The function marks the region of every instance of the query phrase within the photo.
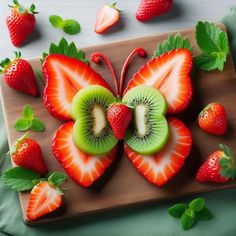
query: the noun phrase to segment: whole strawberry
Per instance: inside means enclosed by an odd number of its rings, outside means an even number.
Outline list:
[[[217,103],[211,103],[205,107],[200,113],[198,119],[198,123],[201,129],[209,133],[217,135],[222,135],[226,132],[227,126],[227,118],[225,109],[221,104]]]
[[[118,102],[117,103],[113,103],[109,108],[107,112],[107,118],[112,129],[116,138],[119,140],[123,139],[125,135],[127,129],[132,118],[132,113],[129,107],[128,108],[125,104]]]
[[[12,161],[19,166],[35,171],[43,175],[47,174],[48,170],[45,163],[43,159],[41,148],[37,141],[27,137],[25,134],[22,138],[17,141],[14,147],[11,151]]]
[[[228,181],[236,176],[236,169],[234,161],[234,158],[230,149],[225,145],[220,144],[222,145],[219,145],[219,149],[212,153],[202,165],[199,169],[196,175],[196,180],[200,182],[208,182],[223,183]]]
[[[20,58],[21,57],[21,53],[19,52],[15,52],[16,58],[12,61],[11,62],[9,58],[7,58],[0,63],[0,74],[4,74],[4,79],[7,85],[12,88],[16,90],[20,91],[33,96],[37,96],[38,93],[37,88],[35,76],[32,68],[28,61],[25,60]]]
[[[14,5],[10,6],[12,8],[9,15],[8,15],[6,19],[6,23],[8,28],[12,44],[17,47],[21,45],[25,40],[27,37],[33,30],[35,26],[36,22],[35,15],[38,12],[35,12],[35,6],[33,3],[30,8],[31,9],[26,9],[24,6],[20,5],[18,1],[17,0],[13,0]]]
[[[136,13],[136,19],[142,22],[144,22],[149,20],[157,16],[159,16],[166,13],[170,11],[173,5],[173,0],[141,0],[139,7]]]

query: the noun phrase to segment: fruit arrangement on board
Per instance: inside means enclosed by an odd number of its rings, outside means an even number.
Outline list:
[[[198,22],[195,34],[198,45],[202,52],[198,57],[193,54],[192,47],[188,38],[184,38],[179,34],[171,35],[163,42],[158,45],[151,59],[136,72],[124,89],[126,70],[133,56],[145,57],[149,56],[144,48],[135,48],[126,59],[121,72],[119,83],[112,65],[108,58],[102,52],[94,52],[91,57],[92,63],[99,64],[102,60],[110,71],[115,90],[94,70],[82,51],[77,49],[74,43],[68,43],[63,37],[57,45],[52,42],[48,53],[44,52],[41,60],[42,66],[41,78],[45,86],[43,92],[43,102],[48,112],[55,118],[65,122],[56,131],[52,137],[51,149],[54,156],[74,182],[83,187],[90,187],[102,176],[115,159],[118,153],[118,143],[123,144],[123,150],[130,161],[140,174],[148,181],[156,187],[161,187],[171,180],[180,171],[191,151],[192,145],[192,137],[191,132],[187,125],[176,116],[187,109],[191,102],[193,93],[191,77],[192,66],[205,71],[216,70],[222,71],[229,51],[227,38],[227,34],[216,25],[206,22]],[[19,191],[31,191],[27,211],[28,220],[35,220],[59,208],[62,204],[63,187],[59,187],[67,179],[66,175],[60,172],[49,173],[39,143],[26,134],[19,139],[11,150],[12,161],[17,165],[3,173],[2,178],[5,184]],[[221,144],[201,166],[196,175],[196,181],[221,183],[229,181],[236,176],[236,169],[232,152],[229,147]],[[0,63],[0,70],[8,87],[32,96],[39,96],[35,75],[29,62],[21,58],[21,53],[17,52],[16,57],[13,61],[7,58]],[[14,6],[7,20],[12,42],[18,47],[35,25],[35,8],[33,4],[28,11],[14,0]],[[198,119],[199,128],[204,132],[214,135],[221,136],[227,131],[227,115],[223,105],[213,101],[200,112]],[[138,20],[145,21],[169,11],[172,7],[173,1],[143,0],[136,15]],[[31,107],[27,104],[23,110],[22,117],[17,120],[14,127],[18,132],[30,130],[42,133],[45,129],[43,122],[34,115]],[[99,10],[95,27],[96,33],[102,33],[116,23],[119,19],[119,10],[113,4],[104,6]],[[30,26],[28,30],[22,27],[21,32],[12,25],[15,20],[20,21],[30,21]],[[55,15],[51,20],[51,24],[58,28],[64,28],[61,24],[66,24],[56,22],[59,18]],[[216,47],[210,47],[213,41]],[[161,4],[154,8],[156,2]],[[25,37],[17,37],[23,33]],[[149,7],[153,10],[147,13]]]

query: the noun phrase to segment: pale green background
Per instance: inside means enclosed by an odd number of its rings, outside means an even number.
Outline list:
[[[207,236],[211,235],[218,236],[232,236],[236,235],[236,189],[232,189],[199,195],[205,197],[207,205],[211,210],[214,215],[214,220],[206,222],[198,222],[195,227],[186,232],[181,229],[177,220],[168,216],[167,212],[167,208],[176,202],[183,201],[188,201],[197,195],[172,201],[164,201],[136,207],[114,210],[90,216],[68,220],[62,223],[47,224],[43,226],[31,227],[25,226],[22,220],[20,208],[17,193],[4,186],[0,183],[0,235],[27,236],[44,236],[49,235],[54,236],[72,236],[76,235],[83,236],[119,236],[134,235],[141,236],[146,235],[165,236],[186,235]],[[43,50],[48,48],[49,42],[58,40],[64,34],[53,29],[48,24],[47,18],[51,14],[59,14],[65,17],[73,17],[80,21],[82,29],[81,33],[77,36],[65,36],[70,40],[74,40],[81,46],[131,37],[148,35],[180,28],[191,27],[199,20],[220,21],[223,16],[227,14],[229,7],[236,3],[236,1],[228,0],[212,0],[208,1],[204,0],[193,1],[187,0],[176,0],[176,6],[173,12],[169,15],[162,17],[147,24],[138,23],[133,16],[139,1],[119,1],[120,8],[124,10],[123,17],[124,24],[119,25],[109,34],[102,36],[98,36],[92,31],[96,10],[104,1],[98,0],[89,0],[85,1],[77,0],[66,0],[62,1],[48,0],[34,0],[40,13],[37,17],[39,32],[33,34],[29,43],[21,49],[25,57],[39,56]],[[2,58],[10,55],[15,48],[10,44],[5,27],[4,19],[6,14],[8,1],[1,0],[0,7],[0,54]],[[0,133],[1,137],[0,142],[1,159],[8,150],[2,112],[0,112]],[[230,35],[232,40],[232,45],[236,51],[235,30],[236,16],[229,15],[225,20],[230,31]],[[0,168],[0,171],[10,167],[10,162],[7,158]],[[33,1],[21,1],[28,3]]]

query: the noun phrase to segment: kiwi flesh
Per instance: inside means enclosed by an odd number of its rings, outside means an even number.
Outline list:
[[[124,140],[128,144],[130,148],[137,152],[141,154],[150,155],[155,153],[159,151],[163,148],[167,141],[169,135],[169,131],[168,124],[164,116],[167,110],[167,104],[162,94],[156,89],[150,86],[141,85],[133,88],[128,91],[123,97],[122,102],[126,103],[129,106],[134,108],[133,113],[133,119],[128,129]]]
[[[112,150],[118,141],[113,134],[113,132],[110,127],[107,119],[106,112],[109,105],[115,102],[115,98],[111,92],[105,88],[101,86],[97,85],[92,85],[87,87],[80,90],[75,96],[72,102],[71,115],[75,121],[75,124],[73,130],[73,139],[78,148],[83,151],[89,154],[96,155],[100,155],[105,154]]]

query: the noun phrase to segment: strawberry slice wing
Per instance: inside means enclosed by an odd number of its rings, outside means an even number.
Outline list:
[[[71,121],[61,126],[56,132],[53,138],[52,145],[52,151],[54,155],[58,161],[62,166],[68,174],[75,182],[84,187],[88,187],[94,183],[100,176],[102,176],[105,171],[113,161],[116,155],[117,151],[117,146],[113,148],[111,152],[105,155],[99,156],[94,156],[84,153],[78,149],[73,140],[72,133],[74,124],[75,123]]]
[[[183,122],[175,118],[168,118],[168,122],[170,131],[170,135],[167,143],[165,147],[159,152],[153,155],[142,155],[137,153],[130,149],[128,145],[124,143],[124,149],[126,154],[132,163],[139,172],[150,182],[158,186],[162,186],[164,185],[177,174],[184,164],[185,160],[189,154],[191,149],[192,142],[191,133],[189,129],[185,126]]]
[[[190,51],[186,49],[181,48],[179,49],[170,51],[162,55],[151,60],[140,69],[133,77],[128,84],[126,90],[125,88],[124,94],[130,89],[136,86],[141,85],[147,85],[152,86],[159,90],[164,96],[167,102],[168,106],[168,113],[173,114],[181,112],[186,109],[192,98],[192,87],[190,77],[189,75],[192,67],[192,56]]]
[[[100,85],[112,91],[110,87],[104,79],[90,67],[85,63],[77,59],[71,58],[67,56],[58,54],[52,54],[47,56],[43,64],[42,68],[44,77],[46,81],[46,84],[43,97],[44,103],[48,111],[55,117],[61,120],[71,120],[70,111],[72,99],[79,90],[89,85]]]

